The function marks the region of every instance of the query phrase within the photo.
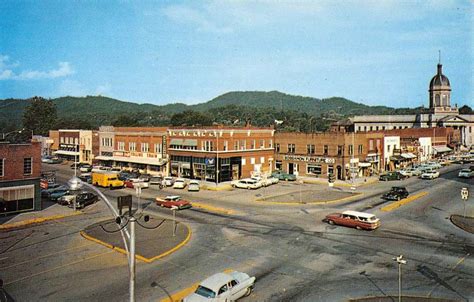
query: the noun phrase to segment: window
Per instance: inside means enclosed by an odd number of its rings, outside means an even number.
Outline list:
[[[374,150],[374,142],[372,138],[370,141],[369,139],[369,150]]]
[[[240,141],[236,140],[234,142],[234,150],[239,150],[239,142]]]
[[[125,142],[118,142],[118,150],[121,151],[125,151]]]
[[[228,149],[228,142],[229,141],[225,140],[223,146],[223,151],[227,151]]]
[[[334,166],[332,165],[328,165],[327,169],[327,173],[329,174],[333,174],[334,176]]]
[[[352,144],[348,146],[349,155],[353,155],[353,145]]]
[[[281,170],[282,168],[282,162],[281,160],[277,160],[275,163],[275,169],[277,170]]]
[[[359,145],[358,146],[358,153],[359,155],[363,153],[363,145],[361,144]]]
[[[162,151],[162,146],[159,142],[158,144],[154,144],[154,149],[155,153],[161,153]]]
[[[387,150],[389,153],[391,149],[391,145],[387,145]]]
[[[265,142],[262,138],[260,141],[260,148],[264,148],[265,144]]]
[[[322,174],[322,170],[321,165],[312,165],[308,164],[307,167],[307,174],[317,175],[321,175]]]
[[[260,163],[262,163],[262,165],[265,161],[265,157],[261,157],[260,159]]]
[[[240,145],[240,149],[242,150],[246,150],[246,140],[241,140]]]
[[[328,145],[324,145],[324,155],[328,155]]]
[[[373,126],[370,126],[370,131],[374,130],[373,129]]]
[[[136,143],[134,142],[129,142],[129,151],[136,151]]]
[[[270,138],[268,146],[269,148],[273,148],[273,140],[271,139]]]
[[[307,154],[314,154],[315,152],[315,145],[310,144],[308,145],[307,146]]]
[[[280,151],[280,144],[276,143],[278,144],[275,144],[275,149],[278,154]]]
[[[78,138],[75,138],[74,140],[74,144],[77,145],[79,144],[79,142]]]
[[[251,140],[250,143],[250,149],[255,149],[256,140]]]
[[[246,159],[244,158],[242,158],[241,164],[242,166],[246,165]]]
[[[149,153],[149,144],[147,143],[141,143],[141,152],[147,153],[148,151]]]
[[[32,166],[33,158],[29,157],[31,158],[24,158],[24,175],[31,175],[32,173]]]
[[[61,136],[60,139],[60,143],[64,143],[64,137]]]
[[[343,155],[343,146],[339,145],[337,148],[337,155],[339,156]]]
[[[3,177],[4,175],[4,164],[5,160],[6,159],[2,158],[0,160],[0,177]]]
[[[295,144],[288,144],[288,153],[295,153]]]
[[[250,162],[252,165],[255,164],[255,158],[252,157],[250,160]]]

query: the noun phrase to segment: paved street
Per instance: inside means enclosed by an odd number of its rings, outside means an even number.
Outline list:
[[[322,185],[285,182],[260,190],[203,191],[192,193],[167,188],[161,191],[152,188],[143,191],[140,202],[146,213],[165,218],[171,218],[171,211],[157,207],[152,201],[156,196],[178,194],[197,204],[201,203],[218,211],[195,207],[177,212],[177,219],[191,228],[192,236],[188,243],[173,253],[150,263],[139,261],[137,268],[137,301],[162,301],[215,273],[230,269],[243,271],[257,277],[254,293],[241,301],[346,301],[356,297],[398,295],[398,267],[392,259],[402,253],[408,262],[403,267],[403,293],[407,295],[444,298],[456,301],[473,301],[472,285],[474,281],[474,235],[455,227],[449,219],[451,214],[462,214],[463,206],[460,196],[460,188],[467,187],[473,192],[472,181],[456,178],[460,164],[443,168],[440,178],[430,181],[413,178],[403,181],[385,182],[358,188],[356,193],[363,193],[338,202],[323,204],[300,204],[298,198],[310,195],[345,197],[352,195],[349,188],[328,188]],[[97,222],[111,217],[103,202],[84,209],[84,214],[0,233],[0,276],[4,281],[6,290],[16,301],[128,301],[128,270],[126,256],[82,237],[80,231]],[[326,214],[348,209],[364,211],[378,215],[383,225],[375,231],[365,231],[330,225],[322,221]],[[392,211],[384,212],[379,209],[389,203],[380,199],[380,195],[393,185],[405,185],[410,193],[429,192],[423,197]],[[294,195],[297,202],[290,204],[267,203],[256,201],[262,197]],[[58,180],[64,183],[72,174],[72,170],[62,165],[45,165],[45,169],[58,168]],[[136,193],[131,189],[101,190],[115,203],[115,196]],[[468,216],[474,216],[474,207],[470,198],[468,206]],[[218,209],[234,210],[234,214],[230,215]]]

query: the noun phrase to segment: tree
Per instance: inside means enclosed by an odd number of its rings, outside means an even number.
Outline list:
[[[128,115],[121,115],[111,123],[113,124],[111,125],[118,127],[122,126],[123,127],[134,127],[139,126],[139,122],[137,117],[132,116]]]
[[[51,100],[47,100],[41,97],[34,96],[30,101],[30,103],[25,109],[23,116],[23,128],[28,131],[33,131],[34,134],[46,136],[48,135],[50,129],[52,129],[56,123],[57,117],[57,112],[55,104]]]
[[[471,107],[467,105],[462,106],[459,110],[459,113],[462,114],[472,114],[474,113]]]
[[[212,125],[213,121],[213,118],[209,115],[205,113],[198,112],[190,110],[186,110],[186,111],[172,115],[170,121],[173,126],[179,126],[183,125],[190,126],[198,126],[196,125],[204,126],[208,126]]]

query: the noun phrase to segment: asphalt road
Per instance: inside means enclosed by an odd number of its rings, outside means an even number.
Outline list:
[[[380,183],[356,189],[364,195],[354,200],[326,205],[274,205],[259,203],[254,200],[263,195],[313,190],[320,191],[321,185],[283,183],[255,191],[240,190],[216,192],[202,191],[197,193],[179,192],[184,198],[236,211],[236,215],[210,212],[195,208],[178,212],[178,219],[190,225],[193,231],[192,239],[186,246],[171,255],[149,264],[139,263],[137,267],[137,301],[159,301],[194,284],[215,273],[230,269],[241,270],[257,277],[256,286],[252,295],[241,301],[341,301],[364,296],[398,295],[398,267],[392,258],[403,254],[408,263],[402,267],[403,294],[447,298],[459,301],[473,301],[474,265],[472,258],[474,246],[474,235],[458,229],[448,219],[450,215],[463,213],[463,205],[460,199],[460,188],[468,186],[473,193],[472,181],[456,178],[460,165],[443,168],[440,179],[429,181],[413,178],[402,181]],[[128,270],[125,256],[82,238],[78,232],[86,226],[110,215],[102,202],[87,209],[85,214],[24,229],[0,234],[0,277],[4,279],[7,292],[18,301],[128,301]],[[346,209],[362,210],[373,213],[381,218],[382,226],[377,230],[369,232],[325,224],[322,220],[326,214]],[[411,194],[426,191],[428,195],[390,212],[381,212],[380,207],[385,205],[379,196],[393,185],[405,185]],[[178,192],[172,189],[158,190],[143,190],[140,204],[149,212],[169,217],[169,210],[158,208],[151,202],[154,197]],[[54,166],[58,169],[58,180],[65,181],[71,176],[72,170],[65,166]],[[131,189],[102,191],[113,200],[116,196],[126,193],[135,194]],[[474,216],[471,196],[468,213]]]

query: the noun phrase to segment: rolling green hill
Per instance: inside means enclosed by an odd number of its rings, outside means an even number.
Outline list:
[[[181,103],[169,104],[160,106],[151,104],[140,104],[122,101],[104,96],[71,97],[69,96],[52,99],[57,108],[58,118],[62,120],[61,127],[67,126],[69,121],[86,121],[92,127],[96,128],[101,125],[111,124],[120,117],[132,116],[140,121],[141,125],[167,123],[174,114],[190,110],[204,113],[215,112],[224,107],[236,110],[240,108],[258,108],[259,112],[267,110],[273,114],[277,112],[298,112],[311,116],[327,115],[339,118],[360,114],[384,114],[413,113],[420,109],[398,109],[382,106],[369,106],[364,104],[353,102],[344,98],[336,97],[325,99],[290,95],[275,91],[266,92],[254,91],[249,91],[228,92],[209,101],[194,105],[188,105]],[[17,128],[21,126],[22,115],[25,108],[29,104],[29,100],[21,99],[5,99],[0,101],[0,129]]]

